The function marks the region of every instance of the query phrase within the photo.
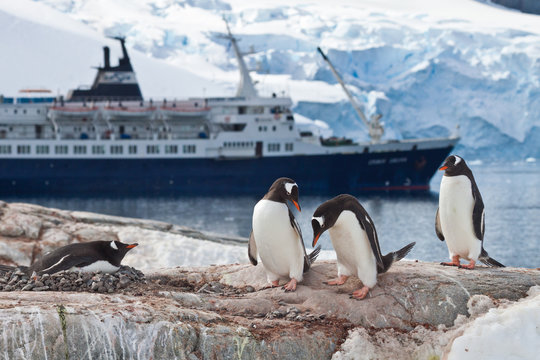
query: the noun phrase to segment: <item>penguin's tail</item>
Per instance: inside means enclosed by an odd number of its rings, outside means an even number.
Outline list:
[[[1,265],[0,266],[0,273],[5,273],[10,272],[16,270],[16,268],[15,266]]]
[[[486,252],[483,248],[479,257],[479,260],[486,265],[490,267],[505,267],[505,266],[489,256],[487,252]]]
[[[391,266],[394,263],[404,258],[411,250],[414,246],[415,246],[416,242],[413,242],[398,250],[394,252],[391,252],[386,255],[382,257],[383,259],[384,268],[382,270],[379,266],[379,273],[383,273],[387,271]]]
[[[304,266],[303,271],[304,273],[308,271],[311,266],[318,256],[321,250],[321,246],[319,245],[306,257],[308,258],[304,260]]]

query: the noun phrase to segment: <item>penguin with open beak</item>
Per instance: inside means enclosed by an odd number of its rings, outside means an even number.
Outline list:
[[[327,283],[331,285],[343,285],[351,275],[357,275],[363,284],[362,288],[353,292],[352,297],[362,299],[366,297],[370,289],[376,285],[378,274],[386,272],[392,264],[406,256],[415,244],[415,241],[399,250],[382,256],[374,223],[367,212],[356,198],[350,195],[343,194],[321,204],[314,213],[312,218],[313,238],[313,247],[317,244],[318,239],[327,229],[337,256],[337,262],[338,278]]]
[[[290,279],[282,288],[286,291],[295,291],[298,283],[303,280],[303,273],[307,272],[320,252],[320,246],[307,255],[300,228],[294,216],[287,205],[287,201],[292,202],[299,212],[301,210],[298,199],[299,195],[298,185],[292,179],[283,177],[276,180],[265,195],[254,207],[252,222],[252,232],[249,240],[248,255],[252,264],[257,265],[259,256],[266,271],[268,281],[271,287],[279,286],[279,279]]]

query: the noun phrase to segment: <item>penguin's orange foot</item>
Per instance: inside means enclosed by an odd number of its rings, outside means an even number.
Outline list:
[[[455,266],[460,267],[460,256],[458,255],[454,256],[452,256],[452,262],[443,262],[439,263],[442,265],[449,266]]]
[[[353,292],[352,294],[352,298],[359,299],[359,300],[364,299],[367,295],[369,291],[369,287],[365,286],[364,287],[360,289]]]
[[[451,262],[441,262],[440,265],[449,266],[454,266],[461,267],[460,263],[458,262],[459,263]]]
[[[271,281],[270,284],[268,284],[262,288],[263,290],[271,288],[278,287],[279,285],[279,280],[275,280],[277,281]]]
[[[467,269],[471,270],[475,268],[475,261],[471,260],[469,264],[464,265],[460,265],[459,268]]]
[[[296,290],[297,282],[297,280],[293,278],[281,288],[285,290],[285,292],[291,292]]]
[[[330,285],[341,285],[345,283],[348,278],[348,276],[342,275],[335,279],[331,280],[327,282],[325,282],[325,284]]]

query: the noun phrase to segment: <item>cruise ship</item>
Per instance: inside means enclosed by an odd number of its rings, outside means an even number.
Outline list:
[[[285,176],[296,180],[302,194],[357,194],[365,191],[428,190],[430,179],[458,141],[459,137],[385,141],[381,140],[383,129],[377,117],[367,120],[352,98],[353,104],[366,125],[372,141],[359,143],[346,139],[325,139],[309,131],[302,131],[295,122],[291,98],[282,96],[263,97],[258,95],[235,38],[227,27],[229,40],[237,58],[240,72],[240,81],[236,95],[232,97],[211,97],[153,101],[143,99],[123,38],[118,38],[123,53],[117,66],[110,66],[109,47],[104,47],[104,65],[99,67],[92,88],[72,90],[64,97],[30,93],[28,97],[0,98],[0,194],[24,194],[187,194],[192,195],[215,194],[244,194],[261,195],[277,177]],[[349,97],[348,91],[330,62],[321,52]]]

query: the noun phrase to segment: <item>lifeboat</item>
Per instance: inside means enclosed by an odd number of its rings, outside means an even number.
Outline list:
[[[155,106],[106,106],[102,109],[104,117],[111,119],[127,119],[148,118],[152,117],[155,113],[157,109]]]
[[[71,119],[92,118],[97,115],[99,111],[99,107],[95,106],[89,106],[77,104],[67,104],[57,106],[51,106],[49,109],[49,117],[54,118],[58,120],[65,119]]]

